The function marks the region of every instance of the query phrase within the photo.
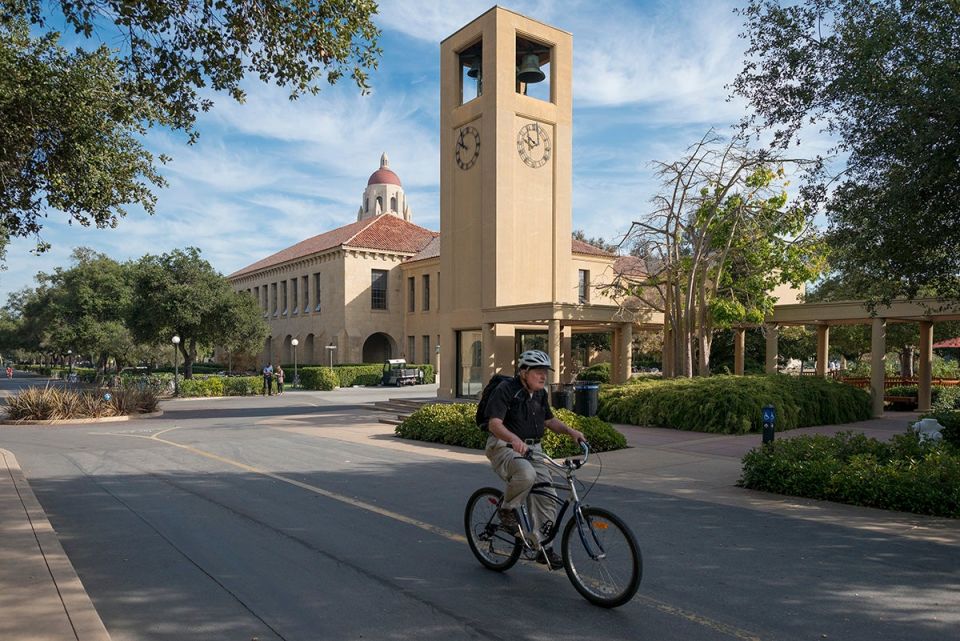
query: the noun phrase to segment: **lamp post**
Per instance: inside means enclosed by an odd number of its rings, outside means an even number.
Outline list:
[[[297,389],[298,387],[297,362],[297,347],[299,343],[298,339],[294,338],[291,342],[293,348],[294,366],[294,379],[293,377],[294,388]]]
[[[328,351],[329,357],[329,364],[331,371],[333,368],[333,353],[336,349],[335,345],[331,343],[325,347]]]
[[[175,365],[174,390],[174,395],[177,396],[179,392],[178,391],[178,347],[181,340],[179,335],[174,335],[171,340],[174,347]]]
[[[68,383],[73,383],[73,367],[72,350],[68,349],[67,353],[68,359],[68,365],[69,369],[68,376]]]

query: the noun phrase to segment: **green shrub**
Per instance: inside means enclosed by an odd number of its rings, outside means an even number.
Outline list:
[[[611,363],[606,362],[593,365],[583,369],[577,375],[577,380],[604,383],[609,383],[611,375]]]
[[[912,429],[884,443],[861,434],[841,433],[831,437],[820,435],[781,439],[750,451],[743,457],[743,474],[738,485],[757,490],[937,516],[960,517],[960,450],[948,443],[921,441]]]
[[[217,397],[224,396],[224,385],[222,377],[212,376],[210,377],[196,377],[189,379],[184,379],[179,381],[179,395],[183,397]]]
[[[488,434],[480,430],[475,421],[476,403],[438,403],[424,405],[417,409],[395,429],[395,434],[401,438],[454,445],[475,449],[484,449]]]
[[[310,367],[301,369],[299,373],[301,385],[304,389],[330,391],[340,386],[340,382],[334,370],[327,367]]]
[[[931,387],[931,409],[936,410],[941,410],[960,409],[960,386],[943,386],[935,385]],[[902,385],[892,387],[885,390],[885,396],[910,396],[916,399],[919,393],[918,385]]]
[[[561,421],[583,433],[593,452],[601,452],[627,448],[626,438],[608,423],[596,417],[584,417],[565,409],[553,409],[554,413]],[[569,437],[546,430],[542,444],[544,451],[551,457],[573,456],[581,453],[579,445],[573,442]]]
[[[240,375],[235,377],[227,377],[223,379],[223,394],[226,396],[248,396],[261,394],[263,388],[262,377],[254,376],[241,377]]]
[[[358,365],[337,365],[332,369],[336,380],[331,384],[327,379],[323,380],[319,377],[327,377],[330,371],[328,367],[304,367],[299,369],[301,384],[305,389],[320,390],[329,390],[336,387],[367,386],[379,385],[382,379],[383,366],[379,364],[360,364]],[[435,379],[435,372],[432,365],[409,364],[408,368],[416,368],[424,371],[424,383],[433,383]]]
[[[151,390],[156,394],[170,394],[173,390],[173,374],[159,373],[146,374],[129,372],[119,375],[119,387],[126,389],[131,388],[143,390],[147,389]]]
[[[934,410],[924,415],[920,418],[935,418],[944,428],[941,432],[943,439],[959,450],[960,450],[960,409]]]
[[[262,378],[256,377],[195,376],[191,379],[183,379],[179,381],[179,394],[183,397],[211,397],[256,395],[262,392]]]
[[[780,431],[815,425],[843,423],[868,419],[871,414],[869,393],[854,387],[819,377],[798,377],[783,375],[746,376],[720,376],[700,378],[638,381],[626,386],[601,387],[598,414],[602,419],[615,423],[656,426],[703,432],[738,434],[762,431],[762,407],[771,403],[777,411],[776,429]]]
[[[439,403],[424,405],[415,411],[395,429],[395,434],[402,438],[455,445],[476,449],[484,449],[489,433],[481,431],[475,422],[477,403]],[[584,433],[594,452],[626,448],[626,438],[605,422],[597,418],[583,417],[566,410],[555,410],[559,419]],[[547,430],[542,443],[545,453],[552,457],[572,456],[580,453],[580,448],[568,438]]]

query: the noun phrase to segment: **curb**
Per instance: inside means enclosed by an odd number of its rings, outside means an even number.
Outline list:
[[[118,422],[163,416],[163,410],[158,410],[154,412],[132,415],[117,416],[94,418],[61,419],[41,420],[0,420],[0,425],[52,425],[85,424]]]
[[[0,449],[0,464],[7,469],[15,487],[24,511],[29,527],[31,527],[47,570],[54,584],[64,611],[77,641],[110,641],[110,636],[69,559],[63,549],[42,507],[36,498],[14,455],[7,450]]]

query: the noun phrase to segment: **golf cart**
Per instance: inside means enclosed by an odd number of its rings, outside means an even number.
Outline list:
[[[400,386],[406,384],[422,384],[424,380],[424,372],[420,369],[407,367],[406,359],[389,359],[384,364],[381,385],[386,386]]]

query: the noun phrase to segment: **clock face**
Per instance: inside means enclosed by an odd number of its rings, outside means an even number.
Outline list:
[[[475,164],[480,152],[480,139],[479,132],[472,126],[468,125],[460,129],[457,138],[455,149],[455,155],[456,161],[459,167],[464,170],[468,170]]]
[[[522,160],[529,166],[535,168],[541,167],[549,161],[551,156],[551,142],[547,131],[538,123],[530,123],[522,127],[519,131],[517,141],[518,152]]]

